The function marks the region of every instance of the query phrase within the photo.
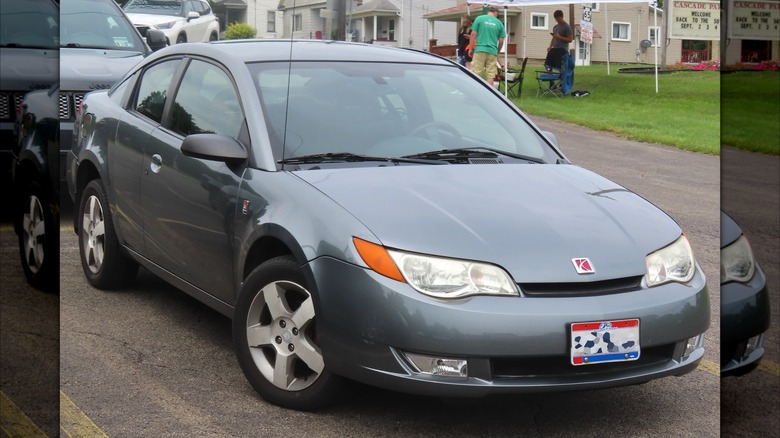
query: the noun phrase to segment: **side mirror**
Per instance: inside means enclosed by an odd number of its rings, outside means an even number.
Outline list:
[[[542,131],[543,134],[557,149],[559,146],[556,135],[555,134],[549,131]]]
[[[222,161],[227,163],[248,160],[248,151],[238,141],[231,137],[219,134],[191,134],[185,138],[181,146],[182,153],[186,156],[215,161]]]
[[[146,41],[149,47],[154,51],[156,51],[167,46],[168,44],[165,34],[161,30],[157,29],[149,29],[146,33]]]
[[[188,22],[193,19],[196,19],[200,17],[200,15],[198,12],[192,11],[188,13],[186,18]]]

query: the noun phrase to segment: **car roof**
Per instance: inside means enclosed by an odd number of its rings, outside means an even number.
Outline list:
[[[422,51],[359,43],[336,41],[310,40],[271,39],[265,40],[255,39],[253,40],[226,40],[208,43],[196,43],[178,44],[162,49],[155,53],[161,56],[176,54],[200,55],[220,60],[226,57],[246,63],[269,61],[338,61],[395,62],[452,65],[452,62],[438,56]]]

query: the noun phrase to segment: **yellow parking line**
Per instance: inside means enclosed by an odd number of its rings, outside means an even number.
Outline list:
[[[106,438],[109,436],[104,432],[76,405],[70,399],[64,392],[60,391],[60,428],[63,434],[69,437],[74,438],[88,437],[91,438]]]
[[[711,361],[704,359],[702,359],[697,367],[713,375],[720,376],[720,369],[719,365]]]
[[[12,438],[17,438],[28,437],[35,438],[47,436],[17,405],[0,390],[0,429],[8,436]]]
[[[780,364],[765,359],[761,359],[763,360],[759,363],[758,369],[767,372],[776,376],[780,376]]]

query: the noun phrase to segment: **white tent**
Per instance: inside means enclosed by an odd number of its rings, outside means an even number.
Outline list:
[[[503,19],[505,29],[507,26],[507,7],[512,6],[549,5],[576,4],[589,4],[593,3],[579,0],[484,0],[476,1],[467,1],[467,5],[476,4],[502,6],[504,7]],[[602,0],[598,3],[647,3],[651,6],[655,7],[657,1],[651,0]],[[658,44],[655,44],[655,81],[656,93],[658,93]],[[504,65],[507,65],[507,50],[504,50]],[[507,47],[509,43],[509,36],[508,33],[503,46]],[[654,26],[657,27],[657,13],[654,13]],[[507,92],[506,75],[504,75],[505,87],[504,85],[505,96]],[[660,37],[656,36],[657,40]],[[607,19],[605,14],[605,20]]]

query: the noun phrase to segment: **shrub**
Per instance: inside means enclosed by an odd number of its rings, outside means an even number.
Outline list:
[[[234,22],[228,26],[224,34],[223,39],[227,40],[242,39],[250,39],[256,37],[256,29],[245,23],[238,22]]]

